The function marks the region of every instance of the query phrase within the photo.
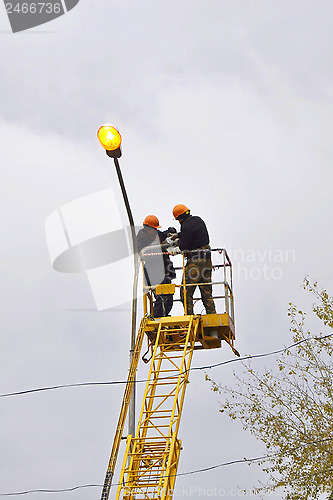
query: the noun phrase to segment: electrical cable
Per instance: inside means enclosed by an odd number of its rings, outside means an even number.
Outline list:
[[[214,368],[235,362],[255,359],[269,356],[279,354],[305,342],[312,340],[321,340],[333,336],[333,334],[329,334],[321,337],[312,337],[301,340],[284,348],[266,353],[245,356],[243,357],[235,358],[211,365],[206,365],[198,367],[193,367],[186,371],[194,371]],[[117,385],[122,385],[127,383],[127,381],[121,381],[88,382],[57,385],[14,392],[8,393],[0,394],[0,398],[23,395],[33,393],[58,389],[88,386]],[[149,381],[147,379],[136,380],[136,383],[143,383]]]
[[[54,493],[69,492],[74,491],[80,489],[94,487],[101,487],[104,485],[94,484],[86,484],[68,488],[56,489],[43,489],[29,490],[18,492],[0,493],[0,496],[8,496],[23,495],[33,493]]]
[[[312,337],[301,340],[289,346],[282,348],[278,350],[260,354],[253,355],[249,355],[244,357],[235,358],[222,362],[211,365],[200,367],[195,367],[189,369],[191,370],[195,370],[210,369],[237,361],[241,361],[254,359],[278,354],[289,350],[290,349],[310,340],[322,340],[328,337],[332,337],[333,333],[320,337]]]
[[[258,457],[246,458],[235,460],[230,461],[203,468],[185,472],[181,473],[177,473],[169,476],[170,477],[176,476],[177,477],[199,473],[208,471],[227,466],[232,465],[243,463],[248,463],[257,462],[262,460],[266,460],[272,458],[276,456],[283,456],[288,455],[292,452],[300,448],[314,444],[316,444],[327,441],[332,441],[333,438],[325,438],[323,439],[317,440],[302,444],[298,446],[293,448],[287,452],[282,454],[277,452],[277,453],[270,455],[266,455]],[[81,485],[69,488],[55,489],[44,489],[28,490],[20,492],[0,493],[0,496],[10,496],[27,494],[32,493],[47,493],[70,492],[76,490],[85,488],[98,487],[103,487],[103,485],[97,484],[89,484],[85,485]],[[115,483],[110,486],[112,487],[119,486],[119,483]]]
[[[9,393],[1,394],[0,397],[4,397],[15,396],[33,393],[52,390],[66,388],[85,386],[118,385],[127,383],[127,381],[107,381],[105,382],[88,382],[68,384],[57,385],[26,390]],[[142,381],[137,381],[140,382]]]

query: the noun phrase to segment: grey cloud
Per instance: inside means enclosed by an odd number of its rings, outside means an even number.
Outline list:
[[[216,1],[203,5],[202,1],[165,2],[101,1],[98,11],[95,2],[81,2],[67,15],[53,21],[54,33],[0,35],[2,66],[1,95],[2,181],[1,186],[2,270],[1,293],[1,392],[60,383],[122,379],[127,377],[130,322],[130,304],[127,311],[87,312],[95,307],[84,276],[56,273],[49,263],[44,233],[44,220],[54,209],[79,197],[118,183],[111,163],[97,143],[96,130],[103,120],[116,120],[125,138],[121,165],[136,223],[140,223],[147,213],[157,213],[164,228],[173,224],[171,209],[177,203],[185,203],[208,223],[213,246],[227,246],[235,260],[236,348],[243,353],[256,353],[280,347],[290,341],[286,309],[290,299],[302,306],[305,295],[299,287],[305,272],[331,287],[331,177],[332,173],[331,108],[331,2]],[[1,492],[40,488],[65,487],[90,481],[103,482],[122,395],[122,388],[93,388],[2,400],[3,433],[1,463],[3,474]],[[180,433],[183,443],[180,472],[262,451],[234,422],[226,422],[218,412],[218,403],[199,372],[191,376]],[[247,279],[237,268],[263,264],[242,262],[236,250],[265,249],[295,249],[296,261],[282,264],[282,280]],[[236,467],[177,479],[177,487],[195,484],[208,487],[249,487],[264,476],[260,468]],[[230,358],[228,349],[195,353],[193,364],[198,366]],[[232,381],[231,370],[215,370],[215,379]],[[92,491],[79,491],[80,500],[91,499]],[[146,378],[146,368],[141,362],[137,378]],[[143,384],[137,397],[140,406]],[[197,431],[208,422],[202,435]]]
[[[2,112],[5,119],[14,122],[22,122],[40,131],[47,127],[62,135],[75,134],[72,116],[81,123],[81,138],[90,135],[89,124],[111,114],[129,122],[135,118],[141,125],[150,127],[147,117],[156,114],[157,88],[148,84],[156,74],[166,81],[170,75],[181,81],[185,75],[202,76],[218,83],[224,79],[237,83],[240,79],[265,94],[270,91],[271,80],[261,71],[264,65],[271,72],[278,72],[299,92],[317,99],[329,92],[331,76],[329,49],[332,39],[328,13],[332,8],[331,2],[320,2],[315,5],[307,4],[300,10],[298,1],[282,10],[280,2],[271,2],[268,9],[261,0],[250,4],[242,2],[229,4],[218,2],[203,10],[200,2],[177,4],[169,4],[167,9],[144,2],[139,5],[131,2],[127,6],[105,5],[97,11],[94,5],[80,3],[70,15],[68,29],[38,37],[30,37],[27,42],[22,35],[14,41],[7,38],[2,40],[4,58]],[[70,106],[72,112],[70,117],[65,111]],[[20,52],[20,58],[16,57],[16,46]]]

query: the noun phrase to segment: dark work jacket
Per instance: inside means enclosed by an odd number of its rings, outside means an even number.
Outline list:
[[[144,258],[145,264],[145,276],[150,285],[156,285],[162,283],[165,279],[170,280],[174,279],[176,275],[173,265],[170,259],[169,255],[155,255],[153,256],[148,256]],[[139,232],[137,236],[137,248],[138,252],[151,245],[160,245],[166,238],[169,231],[162,231],[156,230],[155,237],[148,234],[144,227]]]
[[[206,225],[204,221],[198,216],[187,215],[181,222],[181,230],[178,234],[179,238],[179,246],[182,251],[191,250],[195,250],[209,245],[209,237]],[[202,257],[206,256],[208,259],[210,256],[210,252],[206,252],[208,253],[203,253]]]

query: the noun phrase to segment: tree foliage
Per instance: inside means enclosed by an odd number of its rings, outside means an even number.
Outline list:
[[[218,384],[206,376],[212,385],[213,390],[225,395],[220,411],[226,413],[231,419],[240,419],[243,426],[266,445],[266,457],[260,464],[269,475],[268,484],[254,487],[254,492],[269,493],[281,487],[286,499],[317,499],[322,494],[330,494],[333,490],[333,368],[332,364],[333,342],[333,333],[329,332],[312,334],[306,327],[306,315],[290,302],[289,311],[291,325],[290,329],[295,345],[276,358],[272,369],[254,370],[251,361],[244,363],[245,370],[241,377],[234,371],[235,384],[232,388]],[[333,300],[325,290],[319,290],[317,283],[312,284],[306,277],[303,287],[315,297],[314,314],[327,328],[333,328]]]

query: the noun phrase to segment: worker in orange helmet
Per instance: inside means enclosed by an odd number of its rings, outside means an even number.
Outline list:
[[[188,206],[181,204],[177,204],[173,209],[174,218],[180,223],[180,230],[177,243],[181,251],[186,254],[185,276],[186,284],[193,284],[198,283],[202,301],[206,310],[206,314],[215,314],[216,312],[214,301],[212,295],[212,267],[211,254],[209,251],[209,234],[205,223],[200,217],[191,215]],[[192,286],[186,286],[186,311],[188,315],[194,314],[194,310],[193,297],[196,285]],[[180,290],[181,299],[184,305],[184,291],[182,287]],[[208,283],[199,285],[199,283]]]
[[[144,260],[144,272],[147,285],[152,286],[160,284],[170,284],[172,279],[176,277],[175,270],[168,254],[159,255],[147,256]],[[159,245],[163,243],[171,233],[176,233],[176,229],[171,227],[164,231],[160,231],[159,219],[154,215],[147,215],[143,222],[143,229],[140,230],[137,236],[137,251],[140,252],[145,248],[151,246]],[[161,317],[169,315],[173,305],[173,294],[165,294],[164,296],[156,295],[153,311],[154,311],[154,317]],[[149,248],[146,252],[149,253]]]

